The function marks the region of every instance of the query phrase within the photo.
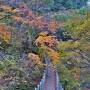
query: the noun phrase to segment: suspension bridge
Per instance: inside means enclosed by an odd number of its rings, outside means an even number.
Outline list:
[[[57,71],[54,71],[53,68],[47,66],[45,72],[44,70],[44,74],[39,84],[40,85],[36,85],[38,86],[34,89],[37,90],[64,90],[62,87],[61,83],[60,83]],[[47,58],[46,63],[49,64],[50,64],[50,61],[47,57],[46,60]]]

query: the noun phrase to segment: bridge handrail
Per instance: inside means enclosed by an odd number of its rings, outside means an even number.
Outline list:
[[[46,70],[44,70],[44,73],[42,78],[39,84],[40,85],[36,85],[38,86],[34,89],[36,90],[43,90],[45,84],[46,78]]]
[[[56,71],[56,90],[64,90],[62,87],[62,86],[59,79],[58,73]]]

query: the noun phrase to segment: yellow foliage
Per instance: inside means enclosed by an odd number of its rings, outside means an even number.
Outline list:
[[[51,59],[54,64],[58,63],[60,59],[60,54],[56,51],[50,48],[47,48],[47,53]]]
[[[6,12],[11,12],[12,11],[12,7],[11,7],[7,5],[1,5],[1,8]]]
[[[4,25],[0,25],[0,38],[4,40],[5,42],[9,43],[9,42],[11,38],[11,33],[12,32],[8,31],[8,27]]]
[[[36,39],[35,43],[36,45],[40,45],[42,49],[43,48],[45,52],[45,54],[46,52],[54,64],[55,64],[59,62],[60,56],[58,52],[50,48],[51,47],[56,47],[57,46],[59,42],[58,41],[55,37],[55,36],[48,35],[48,32],[42,32],[38,35],[40,36]]]
[[[53,45],[53,47],[57,45],[58,44],[58,40],[54,37],[56,36],[47,35],[49,34],[47,32],[44,32],[40,33],[38,38],[36,39],[35,44],[38,45],[44,45],[52,47]]]

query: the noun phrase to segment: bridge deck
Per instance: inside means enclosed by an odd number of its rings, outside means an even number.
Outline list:
[[[56,88],[55,84],[56,86],[56,77],[55,72],[51,69],[53,68],[48,68],[47,71],[47,76],[46,81],[44,87],[44,89],[42,90],[57,90],[54,88]]]

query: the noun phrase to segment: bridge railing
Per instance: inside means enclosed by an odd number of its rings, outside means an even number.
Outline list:
[[[36,86],[35,90],[44,90],[44,87],[47,75],[48,69],[48,67],[46,67],[44,71],[43,77],[40,82],[38,86],[37,84],[37,88]],[[45,57],[45,62],[47,66],[50,62],[50,59],[46,54]]]
[[[45,83],[46,79],[46,71],[44,71],[44,74],[39,84],[40,85],[36,85],[38,86],[34,89],[37,90],[43,90],[44,88]]]
[[[64,90],[62,87],[62,86],[59,79],[58,73],[56,71],[56,90]]]

